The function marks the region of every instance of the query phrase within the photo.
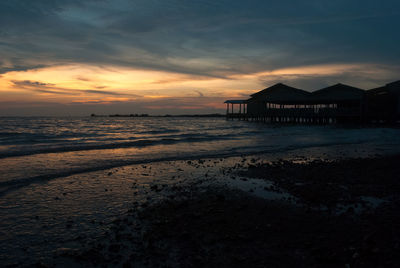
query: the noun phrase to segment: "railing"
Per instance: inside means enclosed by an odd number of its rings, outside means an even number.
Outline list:
[[[361,110],[358,108],[268,108],[258,115],[270,117],[311,117],[320,116],[327,117],[348,116],[358,116],[361,114]]]
[[[248,117],[296,117],[294,118],[301,117],[307,118],[318,117],[357,117],[362,115],[362,110],[359,108],[264,108],[266,109],[249,110]],[[233,116],[238,116],[241,114],[233,114]]]

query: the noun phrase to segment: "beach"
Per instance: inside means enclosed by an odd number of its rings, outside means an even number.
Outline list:
[[[132,267],[244,267],[287,267],[295,265],[302,267],[392,267],[398,264],[398,185],[400,142],[397,128],[354,128],[326,126],[274,126],[218,119],[145,119],[137,121],[104,118],[40,119],[21,122],[38,131],[30,134],[30,140],[14,133],[2,133],[0,192],[1,219],[0,262],[3,266],[80,267],[101,266]],[[59,129],[69,131],[53,133],[45,127],[54,124],[55,119]],[[72,124],[80,127],[71,129]]]
[[[78,266],[100,266],[105,265],[128,267],[242,267],[394,267],[399,264],[400,218],[398,214],[400,202],[398,177],[400,155],[363,158],[347,158],[332,160],[311,160],[297,156],[295,160],[274,162],[255,156],[232,159],[210,159],[170,163],[181,169],[185,166],[204,174],[196,183],[182,180],[173,185],[153,184],[147,189],[156,196],[140,202],[132,202],[127,212],[114,219],[109,230],[97,239],[77,250],[70,248],[58,248],[52,257],[38,264],[45,266],[61,266],[67,264]],[[225,165],[226,160],[227,164],[220,172],[229,175],[219,179],[210,171]],[[77,240],[83,243],[86,239]]]

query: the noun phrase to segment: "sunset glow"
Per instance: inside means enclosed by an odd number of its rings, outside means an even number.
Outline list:
[[[0,267],[340,267],[400,267],[400,193],[400,12],[400,0],[13,0],[0,0]]]
[[[30,2],[24,7],[9,3],[1,6],[2,24],[0,48],[0,115],[44,115],[58,111],[55,106],[63,107],[60,113],[84,115],[91,111],[99,113],[103,112],[130,113],[144,112],[153,114],[168,113],[203,113],[224,112],[223,100],[228,99],[244,99],[254,92],[279,82],[310,91],[340,82],[367,89],[397,80],[400,69],[395,37],[387,26],[397,21],[397,4],[393,2],[385,7],[370,3],[375,8],[347,4],[346,14],[342,14],[342,4],[331,5],[329,9],[324,9],[314,3],[268,3],[258,2],[256,6],[243,3],[227,4],[187,3],[183,4],[156,2],[158,4],[123,0],[114,1],[88,1],[80,3],[59,1],[53,3],[40,1]],[[29,28],[23,20],[19,17],[29,20]]]
[[[366,75],[389,76],[390,72],[378,66],[350,64],[352,65],[333,65],[307,66],[246,74],[227,75],[226,77],[219,78],[149,70],[144,70],[116,67],[99,67],[87,65],[71,65],[50,67],[25,71],[16,71],[3,74],[0,80],[0,85],[3,99],[14,102],[20,101],[29,102],[55,102],[65,104],[82,103],[98,103],[127,102],[139,100],[143,102],[173,98],[208,98],[206,107],[220,108],[222,98],[243,98],[257,90],[265,87],[267,83],[273,83],[280,80],[290,81],[309,76],[331,76],[347,72],[357,71]],[[202,108],[200,101],[198,105],[180,107],[184,109]],[[167,105],[150,105],[150,107],[175,107]],[[215,99],[210,103],[208,99]]]

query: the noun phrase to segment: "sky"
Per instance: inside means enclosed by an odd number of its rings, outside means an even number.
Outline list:
[[[223,101],[227,99],[246,99],[251,94],[279,82],[310,91],[316,90],[339,82],[366,89],[377,87],[400,79],[400,1],[396,0],[250,0],[244,1],[228,0],[75,0],[0,0],[0,116],[55,115],[122,114],[140,113],[163,114],[223,113],[225,109]]]

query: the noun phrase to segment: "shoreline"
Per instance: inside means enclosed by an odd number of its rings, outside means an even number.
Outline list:
[[[81,266],[106,264],[125,267],[156,267],[163,265],[177,267],[198,267],[211,266],[236,267],[245,265],[278,267],[318,267],[322,266],[335,267],[375,267],[381,265],[389,267],[400,263],[397,253],[400,247],[400,216],[396,214],[400,207],[400,201],[398,177],[400,154],[362,158],[348,158],[326,161],[307,159],[271,161],[260,158],[243,157],[231,163],[231,167],[219,170],[227,177],[218,181],[206,172],[198,182],[191,181],[171,187],[165,197],[156,202],[149,202],[139,205],[133,203],[130,210],[116,219],[107,233],[82,250],[63,248],[55,250],[53,259],[40,264],[50,266],[67,263]],[[217,164],[210,161],[195,161],[189,160],[185,163],[203,172]],[[263,191],[267,193],[290,194],[269,199],[256,194]],[[163,185],[154,185],[149,188],[156,194],[165,190]]]

